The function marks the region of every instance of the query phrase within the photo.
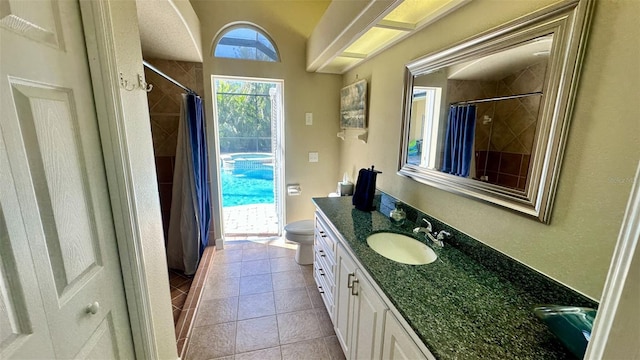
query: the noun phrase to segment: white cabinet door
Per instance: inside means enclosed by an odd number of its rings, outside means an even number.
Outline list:
[[[336,256],[336,266],[337,270],[336,279],[336,297],[335,304],[336,308],[335,317],[335,330],[336,334],[345,354],[348,359],[351,349],[351,320],[353,311],[352,308],[353,307],[352,283],[355,278],[356,267],[353,261],[343,248],[342,245],[338,245]]]
[[[353,281],[353,298],[354,302],[353,311],[353,330],[351,350],[351,359],[381,359],[382,336],[384,325],[384,320],[387,309],[385,304],[362,274],[359,268],[356,273],[356,280]]]
[[[107,186],[79,6],[78,2],[49,0],[33,1],[2,0],[0,6],[0,86],[1,90],[0,143],[0,320],[0,358],[106,358],[134,358],[133,349]]]
[[[377,294],[374,289],[364,277],[361,270],[357,268],[356,264],[345,250],[342,245],[338,245],[336,256],[337,268],[337,276],[336,315],[335,326],[336,334],[348,359],[364,359],[371,360],[380,359],[384,321],[384,316],[387,308],[384,302]]]
[[[391,313],[387,313],[384,328],[383,353],[382,358],[386,360],[416,360],[427,359],[405,330],[401,326],[395,317]]]

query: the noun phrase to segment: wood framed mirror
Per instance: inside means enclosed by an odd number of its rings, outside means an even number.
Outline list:
[[[571,118],[574,99],[593,6],[593,0],[575,0],[558,3],[435,53],[429,54],[406,65],[403,111],[403,125],[398,174],[435,187],[507,208],[549,224],[552,206]]]

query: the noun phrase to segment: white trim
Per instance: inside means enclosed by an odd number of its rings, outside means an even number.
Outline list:
[[[110,0],[80,0],[81,11],[97,114],[113,214],[126,297],[134,343],[136,358],[143,359],[153,359],[158,358],[155,333],[152,322],[152,311],[143,256],[141,232],[136,213],[136,203],[128,151],[124,144],[128,143],[126,137],[123,105],[119,95],[120,91],[118,79],[118,61],[116,57],[114,35],[115,31],[110,10]]]
[[[219,144],[219,124],[217,116],[217,107],[215,81],[217,79],[265,83],[275,83],[279,85],[280,91],[278,98],[280,102],[278,121],[278,133],[270,136],[277,136],[278,147],[271,151],[278,157],[280,166],[274,169],[274,181],[277,177],[275,173],[277,171],[280,179],[279,186],[281,206],[277,207],[279,210],[277,214],[278,218],[278,236],[282,235],[286,221],[286,204],[285,155],[285,141],[284,84],[284,79],[242,76],[220,75],[210,75],[212,110],[213,108],[213,130],[214,146],[209,152],[213,151],[215,158],[209,161],[215,166],[210,166],[210,178],[217,180],[211,184],[213,212],[212,217],[220,230],[220,236],[222,240],[216,238],[216,249],[220,250],[224,249],[224,220],[222,198],[222,192],[219,169],[220,165],[218,161],[220,159]]]
[[[639,162],[624,218],[621,227],[617,243],[605,285],[601,302],[592,333],[592,339],[589,344],[584,359],[591,360],[602,359],[608,344],[609,336],[614,326],[614,322],[623,291],[640,236],[640,162]]]

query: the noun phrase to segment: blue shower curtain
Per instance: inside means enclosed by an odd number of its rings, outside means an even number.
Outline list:
[[[463,177],[469,176],[473,150],[473,146],[475,131],[475,125],[476,109],[475,105],[451,105],[448,116],[448,122],[445,141],[442,168],[440,171]]]
[[[172,193],[172,201],[169,230],[167,245],[167,257],[169,268],[181,270],[188,275],[195,274],[201,256],[208,243],[208,239],[211,216],[208,161],[205,123],[201,98],[191,93],[183,95],[181,115],[178,132],[178,140],[174,170],[174,181]]]

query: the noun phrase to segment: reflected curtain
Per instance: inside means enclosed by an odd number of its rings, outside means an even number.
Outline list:
[[[187,275],[195,274],[200,259],[205,248],[208,244],[209,229],[211,217],[208,160],[205,124],[202,105],[202,99],[196,95],[191,93],[182,95],[181,115],[178,131],[178,141],[176,151],[176,161],[174,169],[174,179],[172,193],[172,201],[167,244],[167,258],[169,268],[180,270]]]
[[[473,145],[475,132],[476,116],[476,105],[452,105],[449,110],[447,127],[444,147],[443,162],[441,171],[463,177],[469,177],[473,151]]]

